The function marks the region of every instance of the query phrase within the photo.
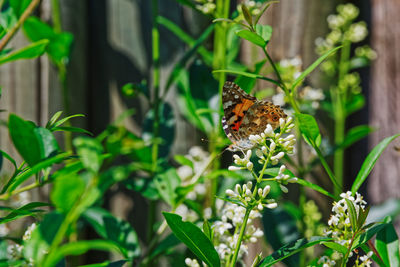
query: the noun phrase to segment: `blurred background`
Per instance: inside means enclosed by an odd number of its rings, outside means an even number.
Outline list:
[[[86,129],[95,135],[101,132],[125,111],[134,108],[134,114],[123,120],[128,129],[138,135],[142,133],[143,119],[151,107],[140,97],[131,97],[126,83],[138,84],[151,80],[152,70],[151,0],[59,0],[59,6],[62,30],[71,33],[74,37],[69,61],[64,63],[66,69],[62,70],[45,55],[38,59],[17,61],[0,67],[0,83],[2,87],[1,108],[8,111],[0,114],[1,120],[6,120],[10,112],[44,125],[55,112],[62,110],[67,114],[82,113],[87,117],[74,120],[73,124]],[[308,66],[318,58],[315,45],[317,38],[325,36],[329,32],[327,16],[336,12],[337,4],[352,3],[361,10],[358,19],[366,22],[369,34],[361,44],[369,44],[378,56],[370,65],[359,70],[363,94],[366,98],[364,107],[349,117],[346,128],[361,124],[368,124],[376,129],[372,134],[355,144],[346,151],[344,175],[346,188],[352,183],[369,151],[384,138],[400,132],[400,7],[399,0],[328,1],[314,0],[282,0],[266,11],[260,22],[271,25],[274,29],[268,49],[275,62],[287,59],[300,58],[303,66]],[[400,141],[395,141],[386,149],[361,191],[370,204],[380,204],[389,199],[400,198]],[[211,18],[182,4],[186,1],[159,0],[159,13],[180,27],[190,37],[196,40],[212,22]],[[106,197],[106,204],[116,215],[132,222],[139,235],[145,226],[144,221],[134,220],[147,209],[147,201],[120,188],[114,188]],[[188,44],[164,27],[160,26],[160,46],[161,86],[165,85],[172,69],[188,49]],[[176,124],[172,153],[186,154],[190,147],[197,145],[207,147],[207,143],[200,140],[205,137],[176,111]],[[241,42],[240,61],[251,64],[261,57],[260,52],[247,42]],[[50,24],[54,22],[52,6],[56,1],[42,0],[34,14]],[[14,156],[19,157],[11,145],[6,129],[0,128],[0,147]],[[9,46],[21,47],[30,42],[21,30],[12,41]],[[316,87],[323,86],[321,71],[316,70],[307,81]],[[169,90],[166,100],[175,110],[179,109],[176,102],[176,90]],[[213,41],[211,36],[204,44],[205,49],[213,49]],[[231,1],[231,10],[235,10],[240,1]],[[200,84],[196,90],[210,90]],[[329,131],[329,118],[322,118],[326,123]],[[265,85],[260,81],[255,88],[261,88]],[[200,67],[191,71],[201,71]]]

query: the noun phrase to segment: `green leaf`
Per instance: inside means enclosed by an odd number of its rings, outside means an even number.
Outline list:
[[[252,18],[252,17],[249,10],[248,9],[245,4],[242,4],[241,7],[244,17],[248,24],[251,26],[253,25]]]
[[[65,153],[61,153],[55,156],[54,156],[42,161],[35,165],[31,168],[21,173],[20,173],[7,183],[7,184],[3,189],[2,191],[6,191],[11,192],[15,190],[18,186],[24,182],[33,175],[46,168],[56,163],[58,163],[67,158],[67,157],[71,154],[67,152]]]
[[[364,232],[356,237],[354,240],[351,250],[353,250],[357,248],[363,244],[367,242],[377,233],[386,227],[387,227],[388,224],[384,223],[379,223],[369,228]]]
[[[32,0],[9,0],[9,3],[12,8],[14,12],[17,17],[20,17],[25,10],[28,6]]]
[[[345,199],[348,209],[348,211],[353,232],[357,232],[358,231],[357,218],[357,214],[355,208],[353,204],[349,199]]]
[[[155,183],[154,179],[144,178],[134,178],[132,179],[128,179],[123,182],[124,185],[129,189],[138,192],[144,197],[151,200],[156,200],[160,199],[160,197],[159,192]]]
[[[210,224],[208,220],[206,219],[204,219],[203,224],[203,231],[206,236],[210,239],[211,242],[213,238],[211,225]]]
[[[47,129],[51,128],[55,123],[61,115],[62,113],[62,111],[59,111],[55,113],[47,123],[46,126]]]
[[[67,213],[73,206],[76,202],[82,195],[85,189],[86,185],[84,181],[80,176],[74,174],[72,175],[59,177],[55,180],[53,189],[51,192],[50,198],[58,210]]]
[[[52,126],[51,131],[60,131],[69,132],[82,133],[92,136],[94,135],[90,132],[84,129],[77,127],[65,126],[63,127],[53,127]]]
[[[359,94],[351,97],[347,102],[345,106],[346,114],[346,116],[348,116],[364,107],[364,106],[366,102],[364,95],[360,94]]]
[[[68,116],[58,121],[55,121],[53,125],[55,126],[53,127],[58,127],[60,126],[71,119],[71,118],[80,117],[85,117],[85,115],[81,114],[73,114],[75,115]]]
[[[388,137],[383,140],[376,146],[375,146],[372,150],[368,155],[363,163],[359,172],[352,186],[351,190],[353,195],[356,193],[366,179],[369,174],[372,170],[376,162],[386,147],[395,139],[400,136],[400,134],[397,134],[390,137]]]
[[[367,125],[359,125],[361,126],[357,126],[350,129],[347,133],[342,144],[339,144],[339,148],[343,149],[350,146],[356,142],[360,140],[375,130]]]
[[[263,48],[265,47],[267,43],[266,42],[263,38],[256,33],[249,30],[238,30],[237,32],[236,30],[236,35],[237,35],[242,38],[249,41],[254,44]]]
[[[272,36],[272,27],[269,25],[261,25],[259,24],[255,26],[256,33],[264,39],[265,43],[267,43],[269,42]]]
[[[318,125],[314,117],[308,114],[296,113],[295,115],[299,123],[299,127],[305,141],[309,144],[314,147],[319,147],[319,146],[321,142],[321,137]]]
[[[33,130],[33,131],[36,136],[39,143],[41,158],[47,158],[52,155],[56,154],[59,150],[59,147],[57,142],[54,136],[48,129],[42,127],[38,127]]]
[[[37,212],[38,213],[45,212],[45,210],[37,209],[37,208],[41,207],[50,206],[50,204],[41,202],[32,202],[30,203],[25,205],[17,209],[12,210],[11,212],[4,217],[0,218],[0,224],[9,222],[21,218],[28,216],[35,216]]]
[[[56,266],[56,264],[66,256],[71,255],[81,255],[85,253],[90,250],[100,250],[114,252],[118,252],[118,246],[116,246],[114,242],[106,240],[88,240],[86,241],[81,241],[71,242],[64,245],[58,248],[51,254],[49,254],[43,266],[45,267]]]
[[[160,242],[159,242],[157,246],[153,251],[151,255],[149,256],[150,260],[153,259],[159,255],[164,255],[164,256],[169,254],[173,251],[174,247],[180,244],[181,244],[181,242],[174,234],[170,234]]]
[[[284,245],[295,241],[301,237],[301,235],[297,225],[297,221],[293,214],[289,213],[290,212],[279,205],[276,209],[265,209],[263,213],[262,220],[264,228],[264,235],[267,241],[267,243],[271,245],[274,250],[277,250],[284,246]],[[285,264],[290,266],[294,266],[299,260],[298,254],[297,255],[284,260]]]
[[[46,48],[49,44],[49,40],[45,39],[44,39],[33,43],[23,48],[13,52],[3,55],[0,56],[0,65],[9,62],[21,59],[29,59],[38,57],[44,53]]]
[[[328,51],[320,57],[313,63],[303,72],[301,74],[293,83],[290,90],[293,91],[306,77],[309,74],[321,63],[328,57],[337,51],[337,50],[341,48],[341,46],[339,46]]]
[[[332,194],[327,191],[321,187],[306,180],[302,179],[298,179],[296,182],[296,183],[310,188],[316,191],[329,197],[333,199],[336,199],[336,197]]]
[[[172,168],[171,168],[166,171],[156,176],[154,182],[157,189],[162,199],[168,203],[171,207],[175,207],[176,201],[177,196],[176,191],[177,188],[180,184],[181,179],[179,177],[176,171],[176,169]]]
[[[28,258],[32,258],[37,266],[44,266],[41,264],[43,260],[48,254],[49,248],[60,226],[64,219],[64,215],[56,212],[52,212],[47,214],[42,221],[34,230],[31,235],[31,238],[24,242],[24,251],[23,255]]]
[[[333,239],[332,238],[316,236],[315,236],[308,239],[305,238],[299,239],[284,246],[269,256],[265,258],[259,266],[259,267],[263,267],[270,266],[296,253],[301,251],[306,248],[310,247],[325,241],[329,241]]]
[[[347,247],[344,246],[335,242],[322,242],[322,244],[329,248],[330,248],[343,254],[344,256],[347,252]]]
[[[278,82],[274,80],[263,76],[258,74],[241,71],[231,70],[216,70],[212,72],[215,73],[229,73],[233,74],[240,75],[247,77],[256,79],[260,79],[268,81],[278,86],[280,86],[279,82]]]
[[[176,123],[173,110],[171,106],[167,103],[163,103],[160,107],[159,114],[159,135],[162,139],[161,145],[160,143],[159,148],[159,157],[165,157],[169,155],[171,147],[173,143],[175,135],[175,123]],[[153,137],[154,116],[154,111],[152,108],[146,115],[146,117],[142,127],[142,137],[144,141],[151,141]]]
[[[42,158],[40,143],[35,132],[36,126],[31,122],[26,121],[19,117],[10,113],[8,126],[9,128],[9,133],[15,147],[24,160],[31,166],[33,166],[41,160]]]
[[[357,221],[358,229],[362,228],[365,223],[369,213],[371,206],[368,206],[365,210],[359,209],[359,215],[357,219]]]
[[[2,150],[0,150],[0,152],[2,156],[3,157],[7,159],[11,162],[15,169],[17,169],[18,168],[14,159],[8,154]]]
[[[375,242],[375,246],[378,252],[386,266],[392,266],[390,267],[400,266],[399,242],[398,236],[392,223],[388,225],[382,230],[378,232],[376,238]]]
[[[192,168],[193,169],[194,167],[193,162],[191,160],[186,157],[182,155],[175,155],[174,158],[174,160],[178,162],[179,164],[188,166]]]
[[[73,143],[77,150],[77,154],[78,154],[84,166],[89,170],[93,172],[98,172],[102,164],[103,159],[102,159],[101,155],[103,151],[103,149],[100,143],[95,139],[87,137],[78,137],[73,140]]]
[[[98,207],[92,207],[87,210],[83,213],[83,217],[90,223],[98,234],[105,239],[111,241],[115,242],[118,246],[123,256],[131,260],[136,257],[140,256],[140,250],[139,243],[137,235],[135,231],[129,223],[121,219],[115,217],[107,211]]]
[[[69,58],[71,45],[73,41],[73,34],[65,32],[60,33],[56,33],[50,26],[43,22],[38,18],[31,15],[24,23],[23,28],[26,34],[30,40],[35,41],[43,39],[48,39],[50,42],[46,50],[51,59],[57,64],[65,64]]]
[[[218,254],[210,240],[197,226],[192,223],[188,222],[183,222],[181,216],[171,213],[162,212],[169,226],[178,239],[180,239],[195,255],[209,266],[214,267],[220,267],[220,260]]]

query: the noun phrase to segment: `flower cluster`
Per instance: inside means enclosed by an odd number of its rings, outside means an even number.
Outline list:
[[[22,260],[26,261],[22,263],[22,266],[34,266],[34,264],[33,259],[29,258],[30,259],[24,259],[23,250],[24,246],[19,244],[12,244],[8,246],[7,251],[7,255],[10,260]],[[26,241],[30,239],[33,231],[36,229],[37,225],[33,222],[26,230],[22,238],[23,241]]]
[[[196,8],[201,12],[204,14],[213,14],[216,8],[216,3],[215,5],[214,0],[194,0],[199,4],[196,4]]]
[[[210,154],[198,146],[194,146],[190,148],[188,154],[184,157],[192,162],[191,166],[187,165],[183,165],[177,168],[177,173],[181,180],[181,184],[184,186],[193,183],[192,179],[195,174],[203,172],[209,160]],[[201,201],[204,197],[206,193],[206,185],[203,183],[196,183],[193,189],[193,191],[189,192],[186,196],[187,199]],[[185,220],[192,221],[196,221],[198,218],[198,214],[194,211],[186,206],[185,204],[180,204],[176,209],[176,213],[182,216]]]
[[[238,229],[240,229],[244,221],[246,210],[244,207],[227,202],[222,210],[221,219],[213,223],[212,227],[214,231],[214,245],[222,261],[227,261],[234,251],[239,237]],[[247,253],[247,243],[255,243],[257,239],[263,236],[263,231],[253,225],[253,220],[262,216],[258,210],[252,210],[250,213],[246,229],[239,252],[239,258],[243,257],[244,254]],[[234,232],[230,230],[235,229]]]
[[[237,183],[235,187],[235,191],[230,189],[226,190],[226,194],[233,200],[237,200],[242,203],[245,207],[252,206],[257,206],[258,210],[263,211],[264,207],[273,209],[277,207],[277,203],[272,199],[265,199],[270,191],[270,186],[268,185],[263,188],[257,188],[256,194],[252,190],[253,185],[250,180],[248,183],[241,186]]]
[[[256,16],[260,14],[261,12],[262,6],[262,2],[258,2],[253,0],[244,0],[242,4],[238,5],[237,8],[238,11],[241,16],[239,17],[243,17],[242,12],[242,5],[246,6],[249,11],[251,15]]]
[[[286,119],[281,118],[279,121],[280,129],[276,134],[271,125],[268,124],[264,132],[259,135],[250,135],[249,139],[252,143],[260,148],[256,150],[256,154],[259,159],[259,163],[262,164],[269,162],[273,165],[276,165],[283,158],[285,154],[294,154],[294,145],[296,141],[295,136],[291,134],[284,137],[283,134],[289,133],[294,126],[292,117],[289,117]]]
[[[296,183],[298,179],[297,177],[293,177],[289,176],[291,175],[285,174],[286,167],[285,165],[281,165],[278,175],[273,179],[277,182],[278,182],[281,189],[283,193],[288,193],[288,190],[286,186],[289,183]]]
[[[325,226],[321,223],[322,215],[318,208],[318,207],[313,200],[309,200],[302,206],[304,226],[304,235],[306,238],[310,238],[313,236],[319,236],[323,234]]]
[[[320,38],[316,39],[317,51],[320,54],[324,54],[327,50],[331,49],[345,41],[350,41],[348,42],[355,43],[360,42],[364,40],[368,34],[367,26],[365,22],[362,21],[358,22],[353,21],[358,17],[359,13],[359,9],[352,4],[348,3],[349,4],[339,5],[337,8],[337,14],[328,15],[327,19],[328,25],[331,31],[325,38]]]
[[[329,228],[325,230],[325,235],[334,239],[334,242],[338,243],[348,248],[351,244],[351,240],[353,237],[355,229],[353,229],[350,220],[350,216],[349,209],[346,202],[346,199],[352,202],[358,217],[360,210],[365,211],[366,205],[367,203],[359,193],[355,193],[355,196],[352,196],[352,194],[349,190],[348,192],[340,194],[341,200],[333,203],[332,211],[333,213],[328,221]],[[365,257],[361,257],[360,260],[366,263],[369,260]],[[352,256],[352,252],[350,252],[349,256]],[[369,266],[367,265],[358,265],[361,266]],[[331,266],[330,264],[325,266]]]

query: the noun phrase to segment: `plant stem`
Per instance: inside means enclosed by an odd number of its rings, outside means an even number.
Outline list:
[[[152,102],[154,115],[153,128],[153,139],[157,138],[159,134],[159,121],[160,89],[160,52],[159,33],[157,20],[158,12],[158,0],[152,0],[152,58],[153,70],[152,68],[153,76],[153,100]],[[158,154],[159,150],[159,146],[158,142],[154,142],[152,148],[152,161],[153,167],[152,169],[155,173],[157,166]]]
[[[62,27],[61,16],[59,0],[52,0],[51,2],[52,12],[53,30],[54,28],[55,32],[60,33],[62,32]]]
[[[0,195],[0,200],[6,200],[10,198],[12,196],[18,194],[22,192],[28,191],[32,189],[40,186],[41,184],[37,182],[33,183],[24,187],[14,190],[15,191],[5,193]]]
[[[355,232],[352,237],[350,242],[349,247],[343,259],[342,263],[342,267],[346,267],[346,264],[348,260],[349,255],[351,251],[352,246],[354,241],[355,235],[356,237],[357,232]]]
[[[326,161],[318,147],[314,144],[313,143],[313,147],[317,154],[323,166],[329,177],[335,188],[335,190],[341,190],[341,189],[336,179],[334,174]]]
[[[349,66],[350,51],[351,45],[350,41],[344,41],[341,50],[339,65],[338,85],[332,89],[332,95],[334,114],[335,127],[334,132],[334,142],[336,146],[340,145],[344,142],[345,133],[346,113],[345,108],[347,92],[346,91],[347,88],[341,88],[339,83],[345,79],[345,76],[348,72]],[[336,178],[341,190],[335,190],[335,196],[339,195],[343,188],[344,155],[344,149],[340,148],[334,152],[334,171]]]
[[[236,263],[242,240],[244,235],[248,219],[249,219],[249,216],[252,209],[251,207],[247,207],[246,211],[240,231],[234,254],[231,262],[230,267],[234,267]]]
[[[20,17],[16,24],[13,27],[1,40],[0,43],[0,51],[3,50],[8,43],[22,25],[25,21],[30,15],[34,10],[36,7],[40,2],[40,0],[32,0],[32,1],[28,6]]]
[[[296,113],[300,113],[300,110],[296,101],[294,97],[294,92],[289,90],[286,86],[282,79],[280,74],[276,66],[268,53],[264,47],[263,50],[263,51],[266,56],[276,75],[280,84],[281,89],[285,92],[286,95],[289,99],[290,104]]]

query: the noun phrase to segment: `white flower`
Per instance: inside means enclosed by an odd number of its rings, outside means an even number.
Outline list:
[[[283,93],[279,93],[272,96],[272,101],[274,105],[278,105],[281,106],[285,105],[285,94]]]
[[[328,257],[329,256],[322,256],[318,261],[317,263],[320,264],[322,264],[323,267],[331,267],[335,266],[336,262]]]
[[[359,10],[357,7],[350,3],[346,4],[337,6],[337,11],[345,18],[348,20],[352,20],[356,18],[359,14]]]
[[[368,33],[368,31],[365,22],[361,21],[353,24],[350,26],[348,31],[346,34],[346,36],[350,41],[355,42],[359,42],[363,40],[364,40]]]
[[[329,28],[333,29],[337,29],[341,27],[345,24],[345,19],[340,15],[329,15],[327,18],[327,20]]]
[[[30,239],[32,234],[32,233],[36,227],[37,226],[36,223],[34,223],[30,225],[25,232],[22,238],[25,241]]]
[[[197,260],[198,259],[194,259],[186,258],[185,260],[185,264],[190,267],[200,267],[200,265]]]
[[[4,236],[8,235],[8,234],[10,231],[9,226],[8,228],[7,224],[0,224],[0,237],[4,237]]]

